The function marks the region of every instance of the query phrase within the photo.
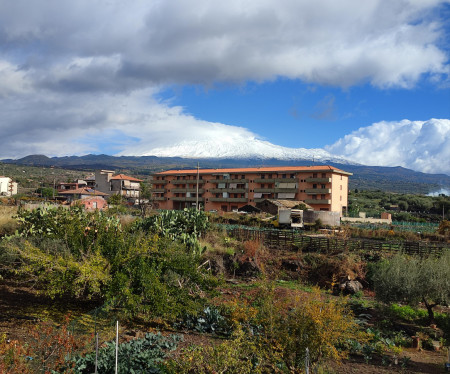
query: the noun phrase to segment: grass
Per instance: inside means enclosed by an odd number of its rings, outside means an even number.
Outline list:
[[[15,232],[15,231],[17,227],[17,223],[15,219],[13,218],[14,216],[17,212],[17,207],[13,206],[0,206],[0,238],[4,235],[10,235]]]
[[[285,288],[292,290],[298,290],[310,293],[311,292],[313,291],[313,287],[309,285],[304,284],[297,281],[289,280],[290,281],[282,280],[277,280],[276,282],[277,286]]]

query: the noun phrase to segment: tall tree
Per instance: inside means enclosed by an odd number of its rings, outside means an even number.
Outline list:
[[[416,306],[422,301],[427,310],[430,322],[434,323],[434,312],[433,308],[438,305],[447,305],[450,301],[450,251],[448,250],[440,257],[430,257],[423,259],[413,258],[403,255],[398,255],[389,260],[385,260],[379,264],[378,268],[373,277],[374,285],[377,299],[386,303],[403,302]]]

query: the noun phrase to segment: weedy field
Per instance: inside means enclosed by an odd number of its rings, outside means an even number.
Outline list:
[[[239,240],[230,236],[223,227],[212,224],[214,216],[193,210],[161,212],[145,218],[129,215],[122,217],[115,212],[86,212],[76,206],[70,209],[44,208],[31,211],[4,208],[5,226],[13,222],[15,228],[0,240],[0,373],[92,373],[96,367],[99,373],[112,373],[115,363],[115,327],[119,320],[119,372],[184,373],[304,373],[306,363],[317,372],[334,373],[441,372],[445,359],[445,349],[450,339],[449,290],[442,286],[450,276],[450,255],[445,251],[439,258],[384,254],[374,257],[361,252],[321,254],[304,248],[294,251],[281,248],[269,249],[259,240]],[[97,356],[95,346],[97,335],[99,343]]]

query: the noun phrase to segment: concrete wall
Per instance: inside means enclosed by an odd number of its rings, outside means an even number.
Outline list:
[[[307,210],[303,212],[303,220],[305,224],[310,224],[315,223],[316,219],[320,219],[324,225],[333,226],[333,227],[340,226],[340,212],[322,211],[317,211]]]
[[[110,194],[111,192],[111,187],[110,180],[114,173],[113,171],[101,170],[97,170],[95,173],[95,181],[96,185],[95,189],[102,192]]]
[[[332,181],[331,185],[332,189],[331,198],[331,210],[335,212],[340,212],[341,216],[343,211],[343,207],[348,207],[348,175],[332,174]]]

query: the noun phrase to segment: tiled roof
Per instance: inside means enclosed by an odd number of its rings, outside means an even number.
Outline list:
[[[119,174],[110,178],[112,179],[110,180],[125,180],[138,182],[142,182],[142,180],[132,177],[124,175],[125,174]]]
[[[198,173],[203,174],[228,173],[246,173],[277,172],[289,172],[308,171],[312,172],[317,171],[317,172],[330,171],[350,175],[352,174],[331,166],[325,165],[327,166],[297,166],[275,167],[265,167],[243,168],[210,169],[200,169]],[[186,170],[170,170],[158,173],[155,173],[155,175],[163,175],[186,174],[196,174],[198,170],[194,169],[190,169]]]
[[[61,195],[83,195],[102,196],[107,196],[108,194],[102,192],[94,189],[84,187],[84,188],[73,189],[73,190],[61,191],[57,192]]]

